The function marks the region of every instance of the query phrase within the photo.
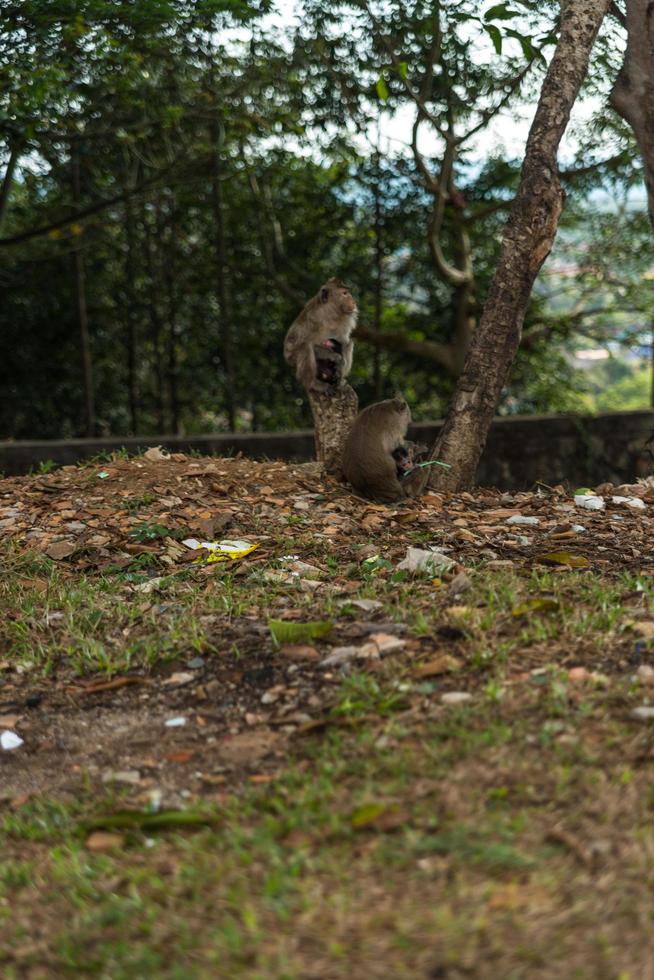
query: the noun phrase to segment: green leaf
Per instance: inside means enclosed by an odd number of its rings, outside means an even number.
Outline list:
[[[386,102],[388,99],[390,93],[383,76],[381,74],[377,81],[376,86],[376,91],[379,98],[382,102]]]
[[[484,18],[486,20],[504,20],[509,19],[515,16],[517,12],[509,9],[507,4],[501,3],[503,4],[498,4],[491,8],[485,13]]]
[[[397,64],[397,71],[401,78],[406,79],[408,72],[408,62],[402,61]]]
[[[97,816],[79,824],[78,828],[80,832],[87,833],[94,830],[107,829],[136,829],[153,830],[189,826],[211,825],[217,823],[217,816],[190,810],[166,810],[156,813],[134,810],[124,810]]]
[[[502,51],[502,36],[498,28],[495,25],[490,24],[484,25],[486,30],[489,35],[494,46],[495,50],[498,55],[501,55]]]
[[[303,623],[298,623],[269,619],[268,624],[273,641],[277,647],[284,643],[301,643],[321,638],[331,632],[334,624],[330,621],[318,621]]]

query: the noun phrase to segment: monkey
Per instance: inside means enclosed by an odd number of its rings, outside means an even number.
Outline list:
[[[341,384],[342,380],[342,373],[343,359],[341,353],[336,348],[332,349],[321,346],[314,346],[314,354],[316,361],[316,379],[326,384],[333,393]],[[343,346],[336,341],[332,342],[339,347]]]
[[[397,478],[401,479],[415,468],[416,463],[428,452],[427,447],[410,441],[405,441],[394,449],[391,454],[396,463]]]
[[[356,326],[358,307],[349,289],[340,279],[332,277],[321,287],[316,295],[310,299],[289,329],[284,340],[284,357],[289,364],[294,367],[297,379],[308,390],[330,394],[342,386],[352,367],[353,345],[351,335]],[[339,367],[321,365],[321,372],[326,374],[326,378],[319,378],[317,360],[325,360]],[[316,349],[320,350],[321,358],[316,357]]]
[[[369,406],[360,412],[356,418],[346,440],[343,455],[343,472],[353,487],[372,499],[388,502],[393,502],[408,496],[417,496],[426,487],[427,473],[423,470],[415,470],[416,477],[400,478],[399,473],[409,473],[413,471],[412,456],[410,469],[403,469],[413,450],[405,447],[404,439],[411,417],[409,406],[401,395]]]

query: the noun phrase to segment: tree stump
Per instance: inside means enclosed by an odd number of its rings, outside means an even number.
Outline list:
[[[321,463],[326,474],[342,479],[342,457],[344,445],[358,411],[358,399],[356,393],[347,383],[332,393],[324,393],[307,390],[314,420],[314,434],[317,460]]]

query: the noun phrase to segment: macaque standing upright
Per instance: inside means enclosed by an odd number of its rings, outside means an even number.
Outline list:
[[[346,440],[343,455],[343,470],[347,479],[355,489],[371,499],[390,502],[421,493],[427,482],[427,471],[413,469],[412,444],[405,444],[405,437],[411,418],[409,406],[401,395],[369,406],[359,413]]]
[[[284,342],[284,356],[287,362],[295,368],[296,377],[307,390],[324,393],[332,393],[343,384],[351,369],[353,352],[352,332],[355,328],[358,310],[357,305],[348,287],[339,278],[330,278],[308,302],[287,332]]]

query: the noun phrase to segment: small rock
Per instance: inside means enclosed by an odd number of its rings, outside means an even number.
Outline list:
[[[649,721],[654,719],[654,707],[650,706],[641,706],[632,710],[631,715],[635,720]]]
[[[383,608],[383,604],[381,601],[368,599],[355,599],[351,600],[347,599],[341,602],[342,605],[347,604],[351,605],[365,612],[371,612]]]
[[[540,518],[533,516],[528,516],[517,514],[506,519],[505,523],[508,525],[522,525],[537,526],[540,522]]]
[[[441,697],[441,703],[448,705],[456,705],[465,703],[472,700],[472,695],[468,692],[450,692],[444,693]]]
[[[374,633],[369,636],[370,641],[377,646],[381,654],[389,654],[403,649],[406,645],[406,641],[396,636],[384,633]]]
[[[654,685],[654,669],[649,665],[644,664],[639,666],[636,675],[638,679],[643,685],[650,686]]]
[[[186,672],[176,672],[162,682],[167,686],[182,686],[188,684],[196,679],[194,674]]]
[[[576,533],[582,533],[586,532],[586,527],[582,525],[578,524],[572,524],[570,529]]]
[[[200,657],[196,657],[187,663],[187,667],[190,669],[195,670],[201,669],[205,664],[204,658]]]
[[[612,496],[612,502],[615,504],[622,504],[633,509],[646,510],[646,505],[641,498],[633,496]]]
[[[462,571],[455,576],[449,584],[448,589],[450,596],[456,596],[468,590],[472,584],[470,579],[466,573]]]
[[[124,771],[108,771],[102,775],[102,783],[116,782],[131,785],[139,785],[141,778],[139,770],[126,770]]]
[[[170,728],[175,727],[181,727],[186,725],[187,721],[186,717],[182,716],[176,716],[165,721],[165,726]]]
[[[322,660],[320,666],[325,667],[339,666],[358,658],[360,648],[355,646],[335,647],[327,657]]]
[[[306,662],[319,661],[320,655],[317,649],[311,645],[295,644],[282,644],[279,651],[281,655],[293,661]]]

